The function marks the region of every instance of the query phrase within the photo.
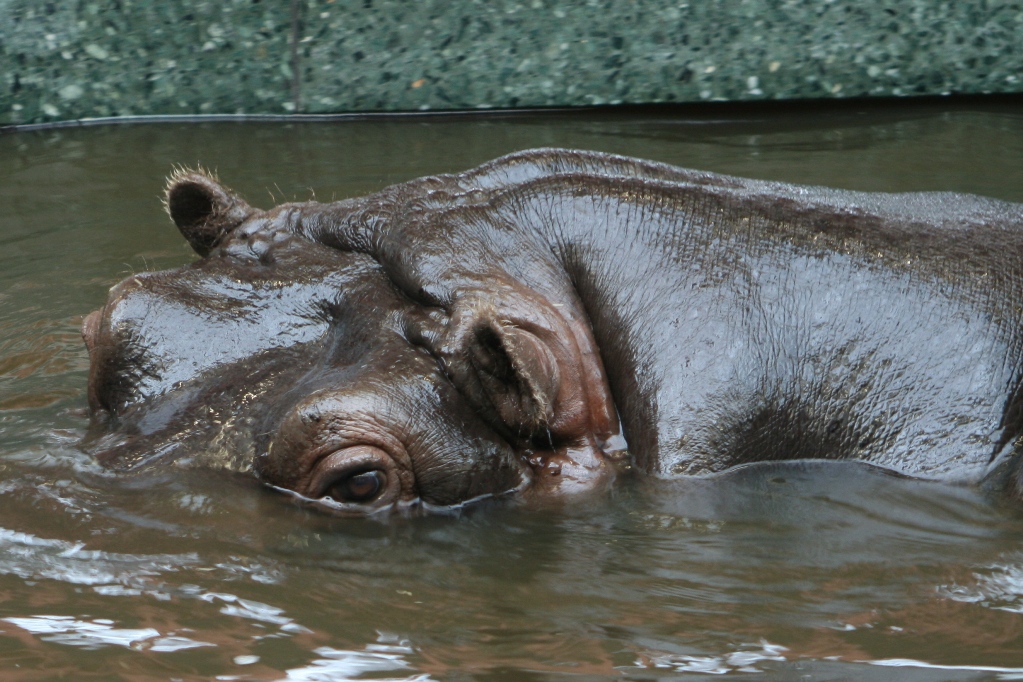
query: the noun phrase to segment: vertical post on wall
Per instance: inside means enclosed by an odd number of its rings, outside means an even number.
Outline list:
[[[299,47],[301,36],[301,0],[291,0],[291,26],[290,43],[291,53],[290,57],[291,75],[291,94],[294,113],[301,113],[301,73]]]

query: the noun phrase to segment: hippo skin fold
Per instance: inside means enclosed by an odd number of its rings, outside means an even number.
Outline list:
[[[174,463],[251,471],[266,484],[339,514],[448,509],[477,499],[507,495],[531,501],[564,500],[605,488],[627,469],[662,479],[711,475],[750,463],[802,460],[852,460],[900,475],[984,486],[1020,498],[1023,487],[1019,456],[1023,423],[1023,205],[955,193],[865,193],[736,178],[593,152],[541,149],[512,154],[459,174],[420,178],[366,196],[332,203],[287,203],[265,211],[253,208],[205,172],[181,170],[169,178],[167,212],[201,259],[178,269],[133,275],[112,288],[107,303],[82,323],[91,363],[88,392],[93,424],[82,446],[108,468],[131,471]]]

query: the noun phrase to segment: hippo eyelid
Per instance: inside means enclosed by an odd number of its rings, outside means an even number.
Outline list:
[[[423,505],[418,497],[410,500],[400,500],[391,505],[386,505],[372,508],[350,503],[340,503],[328,498],[313,498],[291,489],[271,484],[263,483],[271,490],[286,495],[302,505],[322,510],[339,515],[381,520],[385,520],[395,513],[409,513]]]
[[[351,446],[338,448],[317,459],[312,467],[306,480],[298,487],[304,496],[330,506],[339,505],[341,509],[362,514],[364,509],[390,508],[402,499],[403,489],[399,467],[389,452],[377,446],[365,444],[356,444]],[[369,473],[376,473],[378,487],[364,499],[344,499],[343,495],[331,495],[353,479]]]

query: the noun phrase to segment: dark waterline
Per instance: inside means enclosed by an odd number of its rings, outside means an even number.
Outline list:
[[[538,146],[575,147],[621,153],[735,175],[876,191],[946,190],[1023,202],[1023,110],[1011,102],[900,106],[857,103],[846,108],[766,108],[728,116],[626,111],[505,117],[377,119],[322,123],[213,123],[79,128],[0,134],[0,532],[0,668],[6,679],[346,679],[543,679],[572,675],[585,677],[924,680],[1023,679],[1023,513],[977,491],[895,478],[857,467],[809,464],[754,467],[717,479],[668,484],[629,480],[607,499],[590,500],[560,512],[489,506],[456,517],[376,522],[334,520],[297,508],[240,474],[176,470],[140,477],[115,477],[100,470],[74,447],[83,432],[87,358],[77,330],[83,315],[101,304],[110,285],[132,272],[175,267],[194,258],[159,207],[163,179],[174,164],[205,165],[259,207],[283,200],[356,196],[422,174],[461,170],[507,152]]]

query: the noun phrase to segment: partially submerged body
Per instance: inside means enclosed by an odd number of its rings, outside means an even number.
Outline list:
[[[505,157],[463,174],[419,179],[365,197],[329,204],[289,204],[264,212],[252,209],[207,177],[188,173],[171,180],[168,197],[171,215],[204,260],[180,270],[133,278],[115,288],[105,310],[86,324],[93,364],[90,393],[95,415],[111,417],[104,439],[134,437],[98,448],[100,460],[122,467],[205,453],[201,442],[222,442],[218,457],[252,467],[266,482],[315,500],[353,477],[370,491],[375,470],[388,485],[406,474],[397,499],[444,505],[514,489],[542,498],[602,487],[626,461],[658,478],[712,474],[744,463],[791,459],[857,460],[912,476],[1009,486],[1016,492],[1023,360],[1023,206],[968,195],[857,193],[738,179],[594,153],[540,150]],[[341,424],[351,412],[372,414],[374,436],[326,437],[301,416],[311,400],[317,413]],[[432,461],[450,491],[431,497],[431,484],[419,474]],[[387,508],[395,500],[380,497],[340,506],[347,510]],[[221,399],[219,426],[195,418]],[[224,427],[225,419],[252,424],[249,430]],[[185,326],[160,311],[176,309]],[[320,399],[340,391],[347,400]]]

